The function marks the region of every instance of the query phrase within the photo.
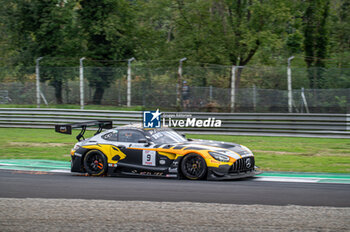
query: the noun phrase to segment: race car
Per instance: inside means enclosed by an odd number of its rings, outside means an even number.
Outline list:
[[[217,141],[186,139],[185,136],[168,127],[156,128],[143,128],[141,124],[132,124],[113,128],[112,121],[93,121],[80,123],[61,125],[55,125],[56,132],[67,134],[72,134],[72,128],[81,128],[81,132],[77,136],[78,141],[71,151],[71,172],[87,173],[92,176],[109,175],[122,175],[145,176],[168,177],[193,180],[206,179],[210,180],[231,179],[246,177],[251,177],[260,173],[255,165],[255,161],[253,153],[247,147],[237,144]],[[85,139],[84,134],[88,126],[99,126],[98,130],[93,137]]]

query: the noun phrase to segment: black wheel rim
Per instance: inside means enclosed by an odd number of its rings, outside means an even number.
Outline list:
[[[184,164],[183,166],[184,170],[183,170],[186,174],[187,177],[192,178],[200,178],[205,170],[205,165],[204,160],[197,156],[191,156],[184,160]]]
[[[86,160],[87,166],[93,174],[100,173],[104,168],[104,161],[102,156],[98,154],[92,154],[88,156]]]

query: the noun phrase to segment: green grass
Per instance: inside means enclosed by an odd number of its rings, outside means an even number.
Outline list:
[[[0,158],[3,159],[37,159],[58,160],[69,161],[70,157],[69,156],[70,149],[74,146],[75,142],[75,137],[56,133],[52,130],[44,129],[29,129],[7,128],[0,128],[0,138],[1,142],[0,147],[1,151]],[[92,133],[90,130],[86,133]],[[79,132],[73,131],[77,133]]]
[[[256,164],[264,170],[276,171],[315,172],[344,173],[350,173],[350,139],[306,138],[276,137],[242,136],[206,135],[188,135],[187,138],[196,138],[234,142],[245,145],[253,151],[256,157]],[[76,141],[75,137],[80,131],[75,129],[73,135],[67,135],[55,133],[53,129],[36,129],[0,128],[0,147],[1,151],[0,155],[0,159],[40,159],[69,161],[70,158],[69,153]],[[95,131],[86,131],[87,137],[92,135]]]

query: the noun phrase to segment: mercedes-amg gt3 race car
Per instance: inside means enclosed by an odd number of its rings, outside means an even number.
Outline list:
[[[254,155],[247,147],[237,144],[217,141],[186,139],[184,136],[169,128],[157,128],[155,129],[143,128],[141,124],[129,125],[112,128],[112,121],[94,121],[82,123],[63,125],[55,125],[56,132],[67,134],[71,134],[73,128],[81,128],[81,133],[77,136],[78,142],[71,151],[71,172],[87,173],[94,176],[105,175],[117,175],[124,174],[138,176],[148,176],[185,178],[193,180],[204,179],[212,180],[227,179],[231,179],[254,176],[260,172],[256,170]],[[83,135],[87,127],[99,125],[97,133],[93,137],[85,139]],[[102,132],[102,129],[109,129]]]

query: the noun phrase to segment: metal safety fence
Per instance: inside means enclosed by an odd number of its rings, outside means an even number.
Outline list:
[[[298,113],[345,113],[350,112],[350,89],[301,89],[299,90],[293,90],[293,112]],[[285,90],[263,89],[255,88],[241,88],[236,91],[235,107],[234,112],[284,113],[282,112],[288,112],[288,92]],[[141,82],[133,82],[132,89],[131,99],[132,106],[142,106],[146,108],[161,108],[169,110],[174,110],[177,106],[177,99],[176,84],[168,83],[155,83],[148,85]],[[189,103],[181,108],[185,111],[220,112],[231,112],[231,89],[226,88],[206,87],[190,86]],[[0,104],[7,104],[36,105],[36,85],[32,82],[20,83],[22,82],[12,82],[0,84]],[[118,106],[127,106],[126,80],[118,80],[105,90],[101,102],[102,105]],[[62,99],[62,104],[80,104],[79,89],[79,82],[75,81],[68,81],[63,84]],[[41,86],[42,97],[44,100],[42,104],[52,105],[56,104],[55,93],[55,88],[46,83],[42,83]],[[85,104],[93,104],[94,91],[87,83],[84,85],[85,93]]]
[[[180,69],[174,64],[167,66],[133,62],[132,65],[113,64],[108,67],[101,67],[89,66],[89,60],[84,60],[85,67],[56,67],[46,66],[44,57],[40,62],[43,66],[14,68],[0,67],[0,104],[28,104],[33,105],[38,104],[81,104],[98,104],[116,106],[142,106],[146,108],[157,107],[169,110],[177,110],[211,112],[238,112],[281,113],[287,112],[300,113],[348,113],[350,108],[350,69],[325,69],[319,78],[322,88],[305,88],[311,86],[310,71],[304,68],[290,68],[290,76],[292,81],[289,92],[287,86],[287,67],[238,67],[219,65],[193,66],[184,66]],[[184,101],[183,80],[188,86],[188,91],[185,103]],[[315,78],[320,72],[316,70]],[[182,97],[182,102],[178,100]]]
[[[228,113],[188,112],[192,117],[205,120],[209,118],[214,118],[222,121],[221,127],[206,128],[202,127],[189,127],[175,128],[181,131],[190,133],[209,134],[242,135],[281,136],[312,137],[350,138],[350,114],[322,114],[268,113]],[[95,110],[54,109],[20,108],[0,108],[0,127],[35,128],[54,128],[54,125],[62,123],[62,124],[79,122],[93,120],[112,120],[114,125],[124,125],[132,123],[142,123],[142,111],[117,111]],[[177,113],[171,112],[164,112],[162,113],[170,115]]]

